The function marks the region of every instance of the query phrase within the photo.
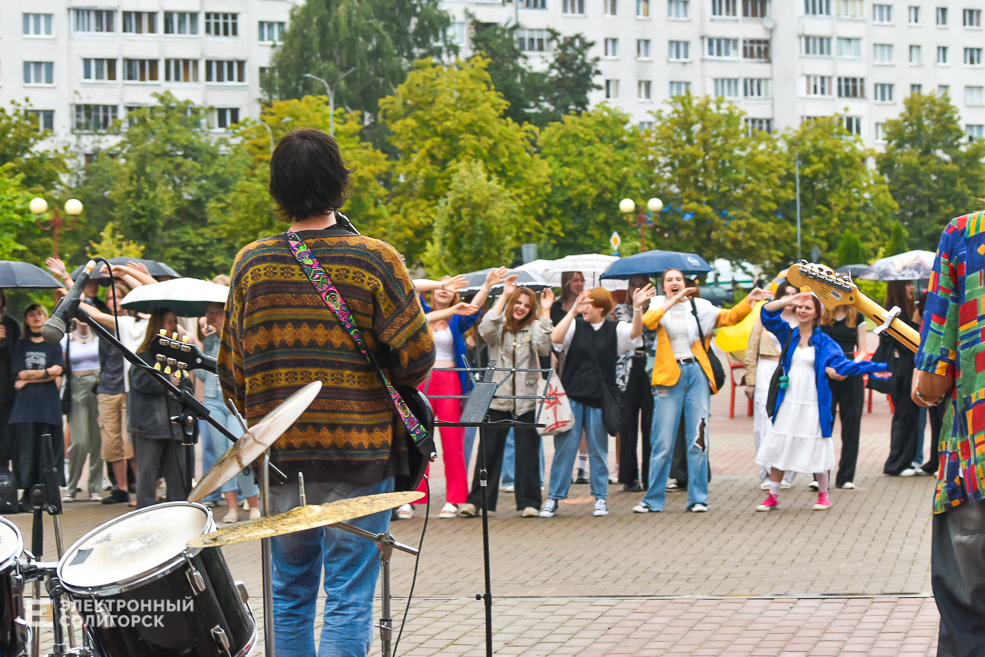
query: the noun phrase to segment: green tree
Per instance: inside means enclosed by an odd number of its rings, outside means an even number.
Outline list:
[[[589,107],[589,93],[602,88],[596,81],[601,72],[598,68],[599,57],[590,55],[595,43],[584,38],[582,34],[564,36],[554,30],[550,30],[550,42],[552,46],[552,55],[546,75],[542,82],[541,109],[534,119],[541,127],[552,121],[561,121],[565,115],[584,113]]]
[[[621,199],[630,198],[640,204],[656,195],[651,174],[647,170],[649,160],[646,142],[638,129],[626,127],[630,117],[620,110],[602,104],[580,115],[568,114],[559,122],[549,124],[540,135],[539,144],[541,155],[550,168],[550,182],[540,221],[545,230],[545,239],[557,246],[560,255],[589,252],[609,252],[608,240],[614,230],[627,238],[627,248],[638,230],[631,228],[617,207]],[[648,234],[650,248],[656,242],[652,229]]]
[[[23,175],[22,184],[26,189],[51,195],[57,193],[63,188],[63,178],[69,171],[67,162],[68,156],[67,148],[46,146],[45,142],[51,135],[50,131],[39,130],[39,117],[31,112],[31,106],[12,102],[9,110],[5,108],[0,108],[0,165],[11,163],[18,174]]]
[[[888,180],[891,193],[898,205],[896,217],[909,233],[914,248],[934,250],[949,219],[979,208],[978,199],[985,191],[985,141],[979,140],[964,142],[958,112],[947,96],[941,97],[934,94],[910,94],[904,101],[904,109],[899,118],[886,122],[886,150],[876,157],[878,169]]]
[[[429,60],[420,60],[394,95],[380,100],[381,118],[390,132],[389,142],[401,155],[393,164],[391,197],[388,205],[389,219],[384,237],[404,253],[410,265],[416,262],[430,238],[436,204],[447,194],[458,162],[470,159],[480,161],[488,175],[495,177],[511,195],[523,217],[538,215],[548,180],[548,166],[534,151],[538,129],[530,124],[522,126],[503,116],[507,103],[492,87],[486,68],[489,60],[479,56],[447,66]],[[524,241],[538,239],[543,229],[532,221],[526,221],[520,238]]]
[[[0,165],[0,261],[15,258],[24,259],[26,248],[22,242],[21,237],[26,227],[33,225],[34,219],[28,207],[29,197],[23,185],[24,174],[13,174],[14,165],[10,162]]]
[[[897,221],[893,221],[891,225],[890,236],[882,255],[884,257],[892,256],[908,252],[910,249],[907,244],[907,232],[901,223]]]
[[[489,177],[481,161],[467,159],[457,163],[446,195],[438,202],[432,238],[422,258],[432,276],[478,270],[492,265],[512,262],[512,252],[520,243],[517,238],[522,232],[522,223],[515,200],[495,176]]]
[[[843,266],[851,264],[863,264],[868,262],[868,257],[866,252],[859,237],[849,229],[846,228],[842,235],[841,239],[838,246],[837,257],[838,265]]]
[[[123,239],[121,235],[115,232],[113,222],[108,222],[101,232],[99,241],[90,241],[91,248],[87,254],[90,259],[99,256],[108,259],[123,256],[133,258],[141,258],[145,249],[145,245]]]
[[[519,26],[515,24],[482,23],[475,21],[475,17],[470,13],[465,15],[475,31],[471,39],[471,46],[476,57],[488,59],[492,63],[487,68],[492,86],[508,104],[502,114],[520,125],[531,119],[536,108],[544,85],[544,74],[530,70],[528,58],[518,45],[516,33]]]

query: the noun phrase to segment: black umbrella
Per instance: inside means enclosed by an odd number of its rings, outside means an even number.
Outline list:
[[[50,274],[39,267],[26,262],[14,261],[0,261],[0,288],[9,288],[50,289],[64,287],[62,283]]]
[[[845,265],[837,269],[837,273],[848,274],[854,279],[857,278],[863,274],[869,269],[870,265],[866,264],[848,264],[850,265]]]
[[[166,277],[177,278],[181,275],[168,265],[164,263],[147,259],[125,257],[124,256],[109,259],[109,262],[115,265],[125,265],[131,261],[143,264],[147,267],[149,275],[155,278]],[[99,265],[90,278],[94,280],[109,281],[109,274],[103,274]],[[71,278],[75,281],[83,269],[82,265],[71,272]]]

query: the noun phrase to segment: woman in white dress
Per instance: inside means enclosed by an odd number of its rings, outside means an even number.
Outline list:
[[[888,376],[885,363],[856,362],[847,358],[837,343],[819,329],[821,310],[820,302],[812,293],[806,292],[772,301],[762,308],[761,323],[785,345],[781,358],[786,381],[782,378],[773,425],[765,433],[757,453],[756,463],[770,468],[769,495],[756,511],[769,511],[777,507],[781,482],[786,471],[814,472],[819,486],[819,495],[814,510],[827,510],[831,505],[828,493],[829,471],[836,465],[832,435],[833,416],[831,408],[832,396],[826,378],[832,374],[847,376],[867,373],[882,378]],[[791,327],[780,315],[787,306],[795,309],[797,327]]]

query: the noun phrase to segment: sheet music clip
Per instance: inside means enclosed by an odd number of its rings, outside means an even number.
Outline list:
[[[901,310],[898,306],[894,306],[884,314],[884,323],[873,330],[874,335],[880,335],[888,329],[893,321],[898,318]]]

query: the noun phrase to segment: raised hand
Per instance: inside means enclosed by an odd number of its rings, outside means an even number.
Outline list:
[[[774,296],[774,292],[763,288],[754,288],[746,298],[752,303],[754,303],[763,300],[772,299]]]
[[[541,303],[543,314],[548,317],[555,300],[555,296],[551,288],[545,288],[541,293]]]
[[[451,307],[451,309],[456,315],[469,316],[474,315],[479,312],[479,307],[464,302],[460,302]]]
[[[697,293],[698,289],[695,287],[689,287],[681,290],[672,297],[671,298],[666,305],[671,306],[679,302],[684,299],[693,295]]]
[[[636,289],[632,296],[633,306],[642,308],[645,310],[649,303],[649,300],[655,296],[655,289],[652,284],[647,284],[645,287]]]
[[[586,290],[579,294],[575,302],[572,306],[572,311],[578,314],[586,312],[591,304],[590,292]]]
[[[449,292],[455,292],[468,286],[468,281],[463,275],[457,275],[453,277],[442,281],[441,286],[442,289]]]
[[[795,295],[786,297],[780,300],[784,306],[796,306],[805,305],[813,303],[811,300],[813,296],[813,292],[802,292]]]
[[[64,280],[68,275],[67,270],[63,262],[56,257],[48,257],[45,263],[48,269],[60,279],[58,280]]]
[[[517,287],[517,283],[518,275],[509,275],[503,282],[504,287],[503,296],[507,297],[515,291]],[[488,284],[488,277],[487,282]]]
[[[499,267],[492,270],[486,275],[485,285],[488,290],[497,285],[509,276],[509,270],[505,267]],[[513,276],[513,280],[515,281],[517,277]]]
[[[126,265],[130,268],[141,272],[145,274],[149,275],[149,270],[145,264],[134,261],[129,261]]]

